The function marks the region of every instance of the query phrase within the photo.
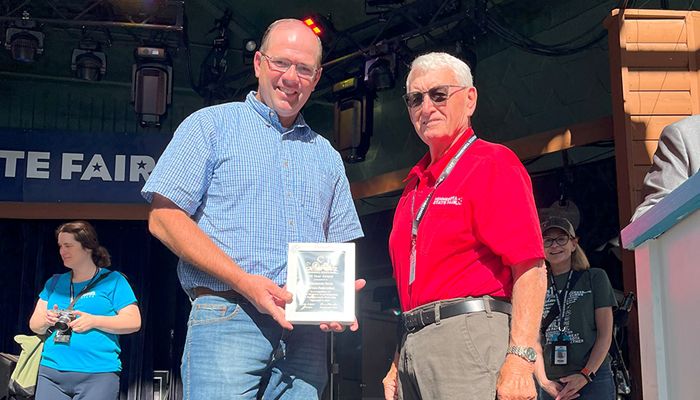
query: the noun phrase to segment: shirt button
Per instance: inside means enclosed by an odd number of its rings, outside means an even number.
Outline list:
[[[288,161],[286,160],[284,161],[283,162],[283,166],[284,168],[288,168]]]
[[[289,226],[294,226],[294,222],[293,220],[289,220],[289,222],[288,220]]]

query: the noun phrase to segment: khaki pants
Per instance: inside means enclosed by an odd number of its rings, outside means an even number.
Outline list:
[[[509,341],[510,315],[496,312],[480,312],[450,317],[425,327],[418,332],[406,334],[401,350],[398,367],[399,373],[399,400],[451,400],[455,399],[474,400],[494,400],[496,396],[496,382],[499,371],[504,361]]]

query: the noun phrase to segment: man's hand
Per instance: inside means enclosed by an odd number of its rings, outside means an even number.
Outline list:
[[[346,328],[346,326],[340,323],[336,322],[329,322],[325,323],[321,323],[319,326],[322,331],[327,332],[331,331],[336,332],[343,332]],[[359,279],[355,281],[355,289],[357,293],[366,285],[366,281],[363,279]],[[359,329],[359,324],[356,318],[350,326],[350,330],[354,332]]]
[[[385,400],[398,400],[398,374],[397,365],[392,362],[390,368],[382,382],[384,389],[384,394]]]
[[[499,373],[497,384],[497,398],[500,400],[533,400],[537,398],[537,394],[533,377],[533,371],[534,367],[532,364],[516,355],[508,354],[502,367]]]
[[[278,286],[271,280],[263,276],[257,275],[247,274],[243,280],[239,283],[238,288],[241,294],[247,298],[255,307],[260,313],[270,315],[279,325],[285,329],[292,330],[293,328],[292,324],[286,320],[284,305],[292,302],[292,294],[285,289]]]
[[[584,376],[580,374],[573,374],[559,379],[564,385],[563,389],[559,393],[555,400],[566,400],[573,399],[579,397],[578,393],[588,382]]]

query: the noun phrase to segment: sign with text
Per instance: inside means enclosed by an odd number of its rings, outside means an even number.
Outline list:
[[[171,136],[164,134],[98,133],[9,130],[0,130],[0,201],[31,202],[143,203],[140,191]]]

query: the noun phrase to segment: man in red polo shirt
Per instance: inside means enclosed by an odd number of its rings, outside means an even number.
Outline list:
[[[413,61],[407,80],[406,101],[411,120],[418,135],[429,146],[429,152],[408,174],[406,187],[396,209],[389,245],[403,316],[402,320],[404,331],[401,346],[383,382],[387,399],[454,399],[487,400],[536,399],[533,377],[536,344],[546,288],[543,245],[529,176],[516,156],[506,147],[475,138],[470,121],[476,107],[477,97],[469,67],[459,59],[444,53],[429,53]]]

